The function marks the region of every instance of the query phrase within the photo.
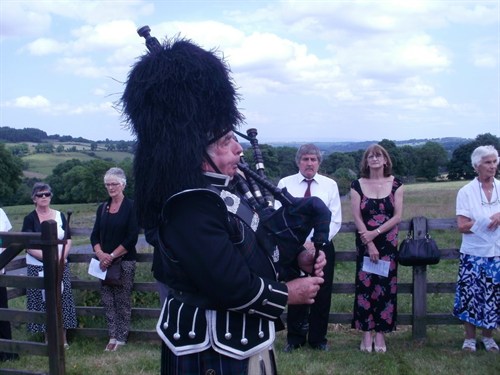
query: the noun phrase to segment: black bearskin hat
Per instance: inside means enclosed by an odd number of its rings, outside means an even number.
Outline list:
[[[122,100],[123,109],[126,120],[137,137],[137,144],[134,162],[135,184],[135,197],[140,225],[146,228],[154,227],[164,202],[172,195],[186,189],[205,187],[206,183],[202,174],[202,164],[207,146],[228,132],[234,129],[244,120],[237,108],[238,96],[229,75],[230,69],[222,58],[217,57],[214,51],[206,51],[189,40],[181,38],[167,40],[157,49],[143,55],[133,67],[129,74]]]

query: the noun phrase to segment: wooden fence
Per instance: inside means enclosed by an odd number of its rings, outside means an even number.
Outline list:
[[[47,343],[30,342],[15,340],[0,339],[0,351],[14,353],[47,356],[49,360],[49,370],[51,375],[63,375],[65,371],[65,363],[60,283],[62,275],[59,275],[58,246],[64,242],[57,239],[57,223],[52,219],[41,224],[41,233],[0,233],[0,246],[6,249],[0,256],[0,269],[8,265],[7,269],[12,267],[11,261],[24,249],[39,249],[43,250],[44,277],[35,277],[4,275],[0,275],[0,287],[20,286],[25,294],[25,288],[44,289],[47,309],[46,313],[6,308],[0,308],[0,320],[12,322],[33,322],[46,324]],[[9,370],[8,374],[41,374],[41,372],[24,372]],[[25,266],[24,255],[22,260]]]
[[[447,313],[427,313],[427,293],[455,293],[455,283],[427,283],[427,267],[413,267],[413,279],[411,283],[398,283],[398,294],[412,294],[412,313],[398,314],[398,325],[412,325],[412,337],[417,340],[425,339],[427,325],[437,325],[460,324],[459,320]],[[18,341],[0,340],[0,349],[7,348],[17,352],[28,351],[32,354],[45,355],[47,351],[47,345],[36,343],[26,344]],[[25,294],[25,287],[35,287],[34,280],[19,282],[17,276],[14,282],[12,276],[2,275],[0,279],[0,286],[16,286],[9,289],[8,293],[9,299],[15,298]],[[17,312],[9,309],[0,309],[0,320],[21,321],[40,321],[39,313],[22,310]],[[457,230],[455,217],[447,219],[428,219],[429,230]],[[160,340],[155,330],[144,330],[132,329],[129,336],[129,340]],[[132,312],[133,318],[151,318],[155,319],[159,317],[160,309],[156,308],[133,307]],[[92,280],[82,280],[73,278],[72,283],[73,289],[82,290],[99,290],[101,282]],[[79,327],[72,331],[79,335],[94,337],[107,337],[107,328],[93,328]],[[76,306],[78,317],[91,316],[104,316],[104,309],[99,306]],[[329,323],[351,324],[352,313],[342,313],[330,312]],[[157,293],[157,286],[152,278],[151,282],[134,282],[134,291]],[[354,294],[354,283],[334,283],[332,294]],[[355,251],[336,251],[336,262],[354,262],[356,257]],[[69,263],[89,263],[93,254],[70,254]],[[457,248],[441,248],[441,259],[458,259],[459,253]],[[64,353],[60,340],[55,338],[53,344],[49,341],[49,349],[52,345],[61,356],[57,359],[59,366],[64,366]],[[23,256],[13,259],[7,266],[7,270],[13,270],[25,267],[25,260]],[[38,241],[42,247],[49,244],[43,240],[35,234],[22,233],[30,238],[30,247]],[[354,233],[356,229],[353,222],[342,223],[340,233]],[[152,263],[153,253],[138,253],[138,262]],[[72,228],[73,237],[80,235],[88,235],[91,230],[83,228]],[[400,224],[400,241],[409,228],[409,221],[405,221]],[[50,374],[64,374],[54,363],[54,370],[51,366]],[[6,235],[16,237],[19,233],[10,233]],[[2,258],[6,252],[0,256],[0,267]],[[1,234],[0,238],[6,238],[5,234]],[[416,237],[423,235],[416,232]],[[45,280],[46,289],[49,281]],[[50,271],[44,273],[50,276]]]

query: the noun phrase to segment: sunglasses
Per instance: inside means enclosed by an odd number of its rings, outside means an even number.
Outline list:
[[[46,197],[51,197],[52,195],[52,193],[51,192],[47,192],[45,193],[36,193],[35,196],[39,198]]]

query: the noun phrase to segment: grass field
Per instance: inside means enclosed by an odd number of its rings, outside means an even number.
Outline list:
[[[328,337],[331,348],[330,352],[319,352],[304,348],[289,354],[282,351],[285,341],[285,333],[279,333],[275,345],[280,375],[322,375],[326,374],[399,375],[427,375],[470,374],[487,375],[500,374],[500,355],[488,353],[481,349],[471,355],[460,351],[464,331],[460,325],[430,326],[427,331],[427,339],[423,342],[412,341],[411,326],[401,326],[387,337],[388,352],[384,354],[366,354],[359,351],[360,334],[347,325],[330,324]],[[95,340],[77,336],[70,336],[71,347],[66,353],[66,373],[71,375],[106,374],[159,374],[160,352],[158,343],[131,341],[121,351],[114,353],[102,352],[107,341],[103,339]],[[463,183],[440,183],[418,184],[405,186],[404,218],[409,220],[413,216],[422,215],[432,218],[447,218],[454,217],[456,193]],[[427,276],[431,281],[455,282],[458,264],[454,261],[441,261],[438,265],[429,267]],[[74,211],[72,222],[79,227],[92,226],[96,205],[53,206],[64,211],[70,208]],[[2,367],[36,371],[48,367],[48,360],[42,357],[24,356],[18,361],[0,364],[0,374]],[[450,312],[453,304],[453,294],[428,294],[428,312]],[[334,282],[354,282],[354,264],[345,262],[336,264]],[[438,232],[433,235],[441,247],[456,248],[460,245],[460,234],[451,232]],[[332,302],[332,312],[352,312],[353,295],[333,295]],[[15,227],[19,229],[23,216],[33,208],[29,205],[4,208]],[[354,235],[350,233],[337,235],[335,244],[338,251],[349,251],[354,249]],[[398,308],[401,313],[411,312],[410,295],[399,294],[398,299]],[[399,267],[399,282],[412,282],[411,267]],[[149,265],[141,264],[137,281],[151,280]],[[351,221],[349,199],[342,201],[343,222]],[[14,327],[14,336],[18,339],[29,339],[23,324]],[[135,328],[153,329],[155,321],[136,321],[132,322]],[[24,299],[19,298],[10,304],[23,308]],[[494,335],[500,341],[498,329]],[[73,273],[85,272],[82,268]]]
[[[112,160],[118,163],[127,158],[133,158],[133,154],[119,151],[108,151],[98,150],[94,152],[95,157],[83,152],[74,152],[48,153],[36,153],[27,155],[21,158],[22,160],[27,166],[23,172],[26,177],[33,177],[43,179],[51,174],[55,166],[68,160],[77,159],[83,162],[89,161],[97,158],[105,160]]]

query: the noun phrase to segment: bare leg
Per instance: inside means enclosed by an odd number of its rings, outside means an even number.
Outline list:
[[[377,332],[374,339],[375,351],[381,353],[385,353],[386,351],[385,337],[383,332]]]
[[[363,352],[371,352],[372,350],[372,332],[370,331],[364,331],[362,336],[362,340],[360,346],[360,350]]]
[[[493,330],[491,329],[482,329],[482,335],[483,337],[492,338],[493,334]]]
[[[468,339],[475,339],[476,335],[476,328],[473,324],[466,322],[464,324],[465,334],[465,338]],[[490,338],[491,336],[491,331],[490,329]]]

